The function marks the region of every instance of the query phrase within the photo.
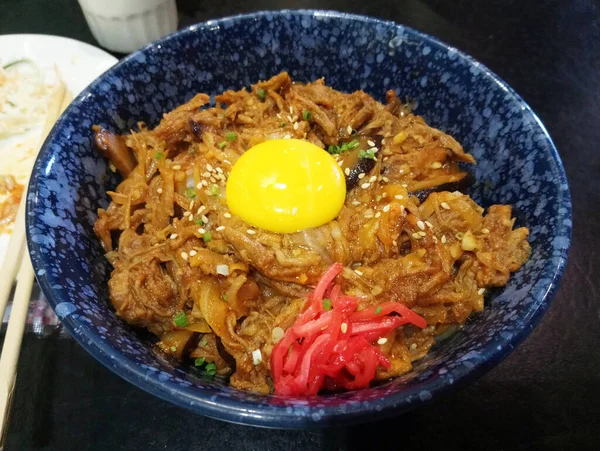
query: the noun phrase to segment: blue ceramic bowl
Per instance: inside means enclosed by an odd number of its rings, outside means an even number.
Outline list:
[[[499,78],[473,59],[429,36],[390,22],[333,12],[313,11],[280,11],[238,16],[196,25],[169,36],[134,53],[101,76],[76,98],[54,127],[37,160],[28,193],[27,214],[28,244],[38,280],[54,309],[74,338],[93,356],[118,375],[154,395],[201,414],[233,422],[270,427],[305,428],[370,420],[414,408],[453,386],[482,373],[500,361],[529,334],[549,305],[565,266],[571,233],[571,206],[568,186],[559,156],[543,125],[523,100]],[[140,120],[155,126],[163,113],[190,99],[197,92],[216,94],[228,89],[237,89],[285,70],[296,80],[307,81],[325,77],[328,84],[343,92],[362,89],[382,101],[389,88],[416,101],[416,111],[431,124],[455,136],[478,161],[473,171],[477,181],[469,193],[484,206],[499,203],[514,205],[520,225],[529,226],[532,257],[507,285],[492,296],[484,312],[468,322],[462,331],[437,347],[406,375],[375,388],[307,399],[266,396],[238,391],[218,381],[205,381],[192,370],[180,367],[153,351],[149,342],[117,317],[109,305],[107,283],[111,269],[93,232],[97,208],[109,205],[106,190],[115,188],[118,180],[93,148],[91,126],[96,123],[118,132],[126,132]]]

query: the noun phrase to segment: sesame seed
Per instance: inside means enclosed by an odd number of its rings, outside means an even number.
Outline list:
[[[206,208],[206,206],[202,205],[198,208],[197,213],[198,214],[199,214],[203,212]]]
[[[394,246],[397,246],[397,241],[395,240],[393,240],[392,243]]]
[[[369,209],[364,212],[364,217],[368,219],[373,217],[374,215],[372,211],[372,210]]]
[[[214,230],[217,231],[221,231],[225,229],[225,226],[222,226],[222,225],[218,227]]]
[[[202,218],[202,220],[205,224],[208,223],[209,220],[207,216],[206,215],[202,215],[201,220]]]
[[[208,186],[208,182],[205,180],[203,180],[200,182],[202,186],[206,187]]]
[[[384,137],[381,142],[383,144],[387,143],[386,142],[386,140]]]
[[[174,170],[180,170],[181,168],[181,166],[179,165],[175,165],[171,168]]]
[[[340,325],[340,329],[342,333],[346,333],[348,328],[347,322],[346,324],[345,322]]]
[[[201,174],[203,178],[204,177],[210,177],[211,175],[211,173],[209,172],[205,172]]]
[[[374,147],[375,145],[375,143],[373,141],[369,140],[368,139],[367,143],[369,146]]]
[[[408,186],[407,184],[402,184],[401,186],[405,188],[409,187]]]
[[[359,180],[360,179],[364,178],[366,174],[364,173],[360,173],[358,176]]]
[[[175,233],[170,235],[170,239],[172,240],[176,239],[178,235]]]
[[[376,181],[377,179],[377,177],[375,176],[371,176],[369,180],[369,183],[372,183]]]
[[[192,214],[191,214],[188,216],[188,220],[191,221],[195,220],[194,219],[194,215]]]
[[[346,130],[349,135],[352,134],[352,127],[349,125],[348,125]]]
[[[230,213],[226,212],[223,216],[226,218],[228,218],[228,219],[232,217]]]
[[[200,181],[196,186],[196,187],[199,191],[202,187],[202,183]]]
[[[350,168],[346,167],[348,168],[345,168],[344,172],[346,176],[349,176],[350,174]]]
[[[198,231],[199,234],[203,234],[206,233],[205,229],[203,228],[199,228]]]
[[[421,239],[421,237],[418,233],[414,232],[416,233],[412,233],[412,235],[411,235],[413,239],[417,240]]]
[[[223,170],[219,167],[217,167],[216,170],[218,173],[223,174]]]
[[[298,130],[299,126],[300,125],[296,122],[294,122],[293,127],[294,130]]]
[[[216,183],[218,181],[215,179],[216,178],[212,176],[211,175],[210,180],[212,183]]]
[[[362,276],[363,274],[360,270],[356,269],[354,270],[357,275]]]
[[[257,232],[251,229],[247,229],[247,233],[251,235],[257,234],[255,233]]]
[[[425,230],[425,225],[423,221],[419,220],[416,224],[419,229],[424,230]]]
[[[293,120],[291,116],[289,114],[287,117],[289,121],[289,122],[293,122]]]
[[[183,213],[183,216],[186,217],[190,215],[191,213],[188,211],[187,211]]]
[[[484,294],[485,290],[485,288],[481,288],[478,290],[478,294],[480,295]]]
[[[289,106],[289,110],[290,114],[293,114],[294,111],[292,106]]]
[[[404,199],[404,196],[399,194],[397,195],[395,195],[394,198],[400,200]]]
[[[379,345],[383,345],[388,342],[387,338],[383,337],[379,339],[378,338],[377,342]]]
[[[369,188],[370,184],[371,183],[366,182],[368,183],[363,183],[361,186],[362,189],[366,189]]]
[[[424,221],[426,226],[430,228],[431,230],[433,227],[432,223],[428,222],[430,221]]]
[[[181,255],[182,259],[184,260],[188,260],[188,254],[186,252],[182,252]]]
[[[441,241],[444,245],[447,241],[447,239],[445,235],[444,234],[441,238]]]
[[[158,188],[157,191],[158,194],[162,194],[163,191],[162,188]]]
[[[197,251],[192,249],[189,253],[189,256],[195,256],[197,253]]]
[[[382,214],[381,212],[377,212],[375,215],[375,218],[380,218]]]
[[[378,152],[379,149],[377,147],[373,147],[368,150],[372,151],[374,153]]]
[[[382,179],[385,183],[389,183],[389,178],[385,176],[383,176]]]
[[[284,336],[285,332],[284,331],[281,327],[274,327],[272,331],[272,337],[271,335],[272,340],[274,343],[278,343]]]
[[[212,165],[208,163],[206,165],[206,169],[211,172],[215,170],[214,169]]]
[[[281,113],[277,113],[276,115],[280,120],[281,118]]]
[[[390,209],[391,208],[389,204],[385,205],[383,208],[383,212],[388,212]]]
[[[356,200],[354,200],[353,202],[352,200],[352,205],[357,206],[361,204],[362,203]]]
[[[190,203],[189,210],[192,210],[195,204],[195,202],[193,199]]]
[[[387,197],[387,193],[385,191],[382,195],[382,198],[386,198]]]
[[[291,215],[294,216],[296,216],[297,212],[298,212],[298,208],[297,207],[293,207],[291,211]]]
[[[291,137],[291,135],[287,134],[283,136],[283,139],[290,139]]]
[[[417,344],[416,343],[412,343],[410,346],[410,350],[412,351],[416,350],[417,346]]]
[[[442,167],[442,163],[438,162],[435,162],[431,164],[431,168],[434,169],[438,169]]]
[[[440,204],[442,208],[446,210],[450,210],[450,206],[445,202],[443,202]]]
[[[489,234],[490,232],[490,230],[486,228],[484,228],[480,231],[484,234]]]
[[[426,236],[426,232],[422,231],[418,231],[420,232],[416,232],[422,237],[425,237]]]
[[[437,243],[438,241],[437,237],[435,236],[436,235],[432,236],[434,243]]]

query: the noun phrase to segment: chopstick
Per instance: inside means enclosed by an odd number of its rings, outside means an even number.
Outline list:
[[[10,241],[0,275],[0,319],[4,316],[9,294],[16,276],[17,283],[10,316],[0,359],[0,411],[1,439],[0,448],[4,446],[4,439],[8,423],[9,410],[15,383],[16,371],[22,339],[27,317],[29,303],[34,280],[34,272],[25,242],[25,220],[27,191],[22,196],[12,232]],[[47,114],[38,145],[38,151],[61,113],[71,101],[72,97],[65,85],[61,80],[50,100]],[[28,186],[29,176],[24,185]]]

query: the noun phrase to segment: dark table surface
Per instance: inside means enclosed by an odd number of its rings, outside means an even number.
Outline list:
[[[389,19],[425,31],[474,56],[507,81],[537,112],[553,137],[565,165],[574,202],[574,226],[573,243],[566,274],[553,304],[529,338],[500,365],[461,391],[449,394],[414,412],[381,422],[348,428],[304,432],[267,430],[233,425],[195,415],[152,397],[109,372],[70,339],[26,337],[20,358],[14,408],[7,438],[8,450],[134,450],[161,449],[198,450],[215,449],[262,450],[445,449],[525,450],[534,449],[600,449],[600,272],[600,201],[600,4],[593,0],[453,0],[389,0],[364,2],[332,0],[294,2],[293,7],[341,10]],[[41,33],[67,36],[97,45],[88,29],[76,0],[0,0],[0,33]],[[180,2],[181,25],[254,10],[290,7],[291,2],[262,0],[222,0],[217,2],[186,0]]]

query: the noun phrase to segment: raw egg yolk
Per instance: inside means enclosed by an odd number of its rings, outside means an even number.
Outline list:
[[[263,142],[251,148],[242,155],[234,165],[227,180],[226,193],[227,203],[231,212],[255,227],[279,233],[292,233],[308,228],[317,227],[330,221],[338,215],[344,204],[346,192],[345,178],[342,170],[332,156],[323,149],[307,141],[296,139],[277,139]]]

